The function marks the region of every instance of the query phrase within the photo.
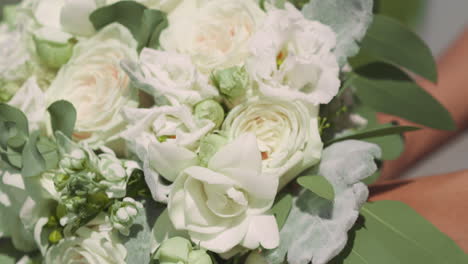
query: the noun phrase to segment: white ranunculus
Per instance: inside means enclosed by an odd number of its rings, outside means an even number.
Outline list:
[[[82,227],[76,231],[75,236],[67,237],[59,242],[58,244],[51,246],[46,255],[44,263],[47,264],[72,264],[76,263],[85,264],[126,264],[127,251],[124,245],[119,240],[117,233],[111,231],[113,230],[108,223],[94,226],[91,223],[86,226]]]
[[[103,29],[91,39],[81,42],[75,47],[73,55],[69,62],[63,66],[46,94],[47,102],[49,104],[62,99],[71,102],[77,110],[77,119],[73,137],[77,140],[81,140],[95,147],[116,139],[119,132],[124,128],[125,123],[121,115],[121,109],[125,106],[137,106],[137,91],[130,84],[129,78],[120,66],[120,61],[124,59],[136,60],[137,56],[136,48],[137,44],[129,31],[124,27],[118,24],[112,24]]]
[[[202,247],[217,253],[226,253],[239,245],[249,249],[254,249],[260,246],[267,249],[271,249],[277,247],[279,243],[279,233],[277,224],[274,216],[266,214],[274,202],[278,187],[278,179],[262,172],[262,162],[256,139],[253,134],[245,134],[220,149],[211,159],[207,167],[192,166],[184,170],[175,182],[169,198],[168,208],[169,216],[175,228],[179,230],[187,230],[193,242]]]
[[[290,4],[286,4],[286,10],[274,9],[269,12],[263,26],[253,37],[250,44],[250,50],[252,54],[247,63],[247,70],[258,84],[261,92],[266,95],[290,99],[299,99],[315,105],[329,103],[337,93],[340,85],[339,74],[339,66],[333,51],[336,45],[336,34],[327,26],[317,21],[311,21],[305,18],[302,13]]]
[[[161,177],[168,181],[173,182],[183,169],[198,164],[198,158],[196,153],[200,140],[214,128],[215,124],[208,120],[198,120],[194,118],[190,109],[186,106],[163,106],[148,109],[124,108],[124,115],[129,125],[127,129],[122,133],[122,137],[128,142],[129,147],[144,163],[144,169],[146,181],[149,186],[155,200],[163,202],[167,201],[167,196],[169,192],[170,188],[164,185]]]
[[[220,69],[238,65],[243,65],[248,55],[248,42],[262,22],[264,17],[264,13],[260,8],[258,2],[254,0],[220,0],[216,1],[204,0],[199,1],[185,1],[178,6],[169,16],[169,26],[161,35],[160,41],[163,49],[167,51],[174,51],[191,56],[192,59],[197,68],[204,73],[210,73],[215,69]]]
[[[256,135],[257,141],[263,160],[263,171],[280,178],[280,187],[282,187],[304,170],[316,164],[320,159],[323,146],[319,132],[318,123],[318,107],[308,106],[299,101],[291,101],[274,98],[261,98],[255,97],[231,110],[223,125],[223,130],[230,138],[235,139],[240,137],[246,133],[252,133]]]
[[[159,51],[146,48],[140,53],[139,68],[136,72],[127,67],[131,75],[140,83],[148,87],[145,91],[156,97],[165,97],[171,105],[187,104],[192,106],[205,99],[218,96],[218,91],[214,86],[210,85],[207,77],[199,72],[192,63],[189,56],[171,52]]]
[[[27,47],[27,43],[20,29],[11,29],[5,24],[0,24],[0,102],[4,102],[9,100],[22,85],[25,80],[29,77],[30,69],[28,62],[31,59]]]

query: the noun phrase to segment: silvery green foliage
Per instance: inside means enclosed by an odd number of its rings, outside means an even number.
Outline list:
[[[163,208],[152,201],[148,200],[142,202],[144,210],[140,210],[140,212],[135,220],[133,225],[130,229],[129,236],[121,236],[124,245],[127,250],[127,256],[126,261],[128,264],[139,263],[146,264],[150,263],[151,255],[154,250],[154,239],[152,229],[157,219],[161,214]]]
[[[325,177],[333,185],[335,193],[335,200],[331,202],[320,197],[309,191],[303,191],[295,200],[290,214],[283,228],[280,233],[281,243],[277,249],[267,252],[266,256],[269,264],[282,264],[286,255],[289,264],[308,264],[311,260],[313,264],[324,264],[340,253],[347,243],[347,232],[351,229],[358,217],[360,208],[367,199],[368,195],[368,189],[362,180],[372,175],[377,169],[374,159],[380,157],[381,153],[379,146],[365,142],[352,140],[337,143],[324,150],[322,162],[319,167],[319,174]]]
[[[372,21],[373,0],[314,0],[310,1],[310,3],[305,5],[303,9],[303,13],[306,18],[313,20],[317,20],[331,27],[337,35],[337,47],[335,51],[340,65],[344,65],[346,63],[346,59],[357,54],[359,50],[358,42],[364,37]]]

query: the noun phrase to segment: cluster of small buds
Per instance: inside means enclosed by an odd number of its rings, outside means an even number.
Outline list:
[[[131,198],[126,197],[121,201],[116,202],[110,207],[109,212],[110,216],[110,220],[114,228],[118,230],[122,235],[128,236],[130,233],[130,228],[134,223],[139,214],[140,210],[142,210],[144,206],[140,203]]]
[[[75,171],[84,169],[86,165],[87,155],[82,149],[74,149],[72,152],[60,160],[60,168],[62,168],[65,172],[70,173]]]

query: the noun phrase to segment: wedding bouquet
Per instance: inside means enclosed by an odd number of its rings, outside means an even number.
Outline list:
[[[376,123],[376,111],[392,114],[431,128],[451,130],[455,125],[448,112],[412,80],[414,76],[437,82],[435,63],[429,50],[417,36],[393,19],[376,14],[372,0],[271,0],[24,0],[19,4],[5,7],[0,30],[0,237],[10,238],[2,241],[0,263],[93,264],[171,264],[246,263],[250,264],[401,263],[465,263],[466,257],[454,243],[406,206],[395,202],[366,203],[369,185],[378,177],[378,161],[396,159],[403,150],[402,133],[419,128]]]

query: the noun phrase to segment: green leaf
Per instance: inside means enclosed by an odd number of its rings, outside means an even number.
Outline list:
[[[155,49],[159,48],[159,39],[160,35],[164,29],[168,26],[168,22],[165,14],[158,10],[150,9],[146,9],[143,13],[141,28],[139,35],[139,39],[138,40],[139,44],[138,51],[146,47]]]
[[[360,264],[375,263],[384,264],[407,263],[442,264],[468,263],[468,256],[456,244],[456,243],[408,206],[400,202],[392,201],[382,201],[367,204],[360,210],[364,219],[361,228],[357,227],[354,235],[354,239],[349,243],[347,250],[343,251],[332,263],[349,264]]]
[[[25,135],[29,135],[29,131],[28,120],[25,114],[20,110],[4,103],[0,103],[0,122],[4,122],[8,121],[12,122],[16,124],[18,130]]]
[[[149,264],[151,260],[152,248],[152,243],[150,242],[154,240],[153,235],[152,228],[157,218],[162,212],[164,208],[152,201],[148,200],[142,202],[144,206],[144,209],[140,210],[140,214],[135,221],[135,223],[130,230],[130,235],[127,237],[122,237],[125,246],[127,250],[127,255],[126,262],[129,264],[138,263],[145,264]]]
[[[281,230],[281,229],[284,225],[289,215],[290,211],[292,207],[292,203],[293,199],[291,195],[287,194],[286,194],[278,200],[270,210],[270,213],[275,215],[279,229]]]
[[[423,77],[433,82],[437,82],[437,69],[435,61],[430,49],[427,46],[417,35],[401,23],[394,19],[380,15],[376,15],[373,22],[361,44],[361,49],[365,52],[382,61],[403,67],[410,71]]]
[[[383,125],[376,127],[368,128],[349,135],[334,139],[326,143],[327,146],[340,141],[350,140],[353,139],[360,140],[372,138],[376,138],[390,135],[399,134],[406,132],[409,132],[419,130],[420,128],[408,126],[392,126],[388,127],[388,125]]]
[[[59,155],[58,148],[55,142],[46,137],[40,137],[38,143],[37,142],[37,147],[41,155],[44,159],[46,164],[46,169],[56,169],[59,161]]]
[[[359,42],[365,35],[372,21],[373,0],[313,0],[304,6],[303,11],[305,17],[312,20],[317,20],[331,27],[337,33],[337,46],[335,50],[340,65],[346,64],[348,57],[356,55],[359,50]]]
[[[371,185],[377,182],[379,179],[381,175],[380,171],[375,172],[372,176],[371,176],[363,180],[363,184],[364,183],[367,185]]]
[[[404,150],[404,141],[402,136],[398,134],[386,136],[381,137],[364,139],[364,141],[371,143],[378,144],[382,151],[382,160],[394,160],[400,157]],[[367,120],[368,124],[367,128],[378,126],[391,127],[393,124],[388,124],[382,125],[378,122],[377,117],[377,113],[373,110],[364,106],[360,106],[354,111],[363,117]],[[370,181],[366,181],[367,184]],[[378,176],[375,178],[378,179]]]
[[[298,178],[297,182],[303,187],[321,197],[328,200],[333,201],[335,196],[333,186],[325,177],[321,176],[304,176],[299,178]]]
[[[168,24],[166,14],[158,10],[148,9],[143,5],[133,1],[121,1],[114,4],[103,7],[96,10],[90,15],[90,19],[96,30],[99,30],[108,25],[117,22],[128,28],[134,37],[139,42],[138,51],[145,47],[150,47],[155,48],[159,46],[159,36],[162,31]]]
[[[25,177],[31,177],[36,176],[45,171],[46,167],[46,163],[44,159],[38,149],[37,144],[39,137],[39,131],[33,133],[28,141],[25,146],[22,153],[23,163],[22,170],[21,174]]]
[[[60,131],[70,139],[73,133],[77,115],[74,105],[67,101],[61,100],[62,101],[57,101],[53,103],[53,104],[49,106],[48,111],[51,116],[51,121],[53,132]]]
[[[16,263],[15,259],[9,256],[1,254],[0,257],[0,263],[5,264],[14,264]]]
[[[364,141],[378,145],[381,148],[382,152],[382,160],[394,160],[399,158],[403,152],[404,150],[404,141],[402,136],[398,134],[399,135],[392,135],[380,137],[364,139]]]
[[[377,111],[397,116],[422,125],[441,130],[454,130],[456,125],[448,110],[427,92],[416,84],[412,82],[385,80],[373,80],[358,76],[353,79],[352,84],[356,89],[356,94],[363,104]]]

